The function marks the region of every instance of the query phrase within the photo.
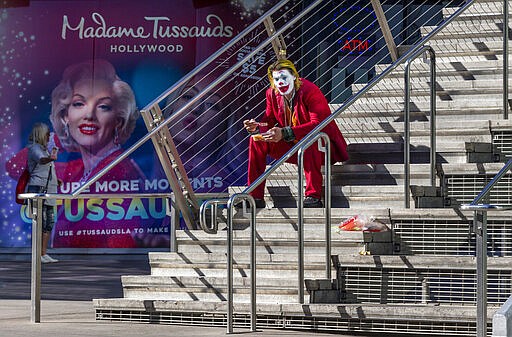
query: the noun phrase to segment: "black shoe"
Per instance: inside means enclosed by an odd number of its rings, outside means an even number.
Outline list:
[[[261,199],[254,199],[255,203],[257,209],[261,209],[266,207],[266,203],[265,200]],[[242,209],[242,204],[244,201],[240,202],[235,205],[235,208],[240,209]],[[250,207],[248,206],[250,205],[246,204],[247,207]]]
[[[266,203],[265,200],[261,199],[255,199],[255,204],[257,209],[261,209],[266,207]]]
[[[323,204],[321,200],[310,196],[306,196],[304,199],[303,204],[304,208],[322,208],[323,206]]]

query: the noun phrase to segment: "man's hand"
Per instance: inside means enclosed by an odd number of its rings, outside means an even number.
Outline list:
[[[259,125],[260,124],[253,119],[249,119],[251,120],[245,120],[243,121],[244,127],[249,133],[254,133],[258,127]]]
[[[273,127],[263,134],[262,134],[264,141],[271,142],[277,142],[281,141],[283,137],[281,128],[277,127]]]

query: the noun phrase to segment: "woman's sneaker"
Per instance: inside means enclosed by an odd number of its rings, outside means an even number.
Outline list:
[[[46,254],[42,256],[41,257],[41,263],[54,263],[58,262],[58,260],[53,258],[47,254]]]

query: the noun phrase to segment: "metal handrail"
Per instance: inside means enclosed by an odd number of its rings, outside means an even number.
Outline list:
[[[416,45],[398,59],[387,68],[378,76],[371,81],[362,89],[339,108],[332,113],[329,117],[318,124],[314,129],[298,142],[280,158],[273,163],[269,168],[249,186],[242,191],[242,194],[249,195],[257,186],[265,181],[269,175],[273,173],[281,165],[297,152],[302,149],[309,146],[319,138],[323,128],[324,128],[363,95],[401,64],[407,62],[426,47],[422,46],[464,11],[473,4],[474,0],[468,0],[465,5],[460,8],[449,18],[439,26],[434,29]],[[304,303],[303,285],[303,268],[299,272],[298,288],[299,292],[299,303]],[[303,263],[303,248],[300,243],[303,239],[303,234],[301,237],[301,229],[299,226],[299,269]],[[303,212],[301,192],[299,196],[298,213]],[[201,213],[200,220],[202,228],[207,227],[203,221],[207,217]],[[330,162],[326,162],[325,167],[330,169]],[[201,207],[202,213],[206,210],[206,207]],[[330,274],[330,265],[327,261],[328,269]],[[302,177],[299,171],[299,182]],[[435,89],[435,81],[431,86]],[[300,182],[299,190],[303,184]],[[325,185],[330,187],[330,183]],[[228,210],[228,215],[232,212]],[[300,221],[302,216],[298,216]]]
[[[464,204],[459,207],[463,210],[470,210],[474,211],[473,224],[474,231],[476,235],[476,249],[477,299],[477,337],[482,337],[486,336],[487,324],[487,211],[500,211],[511,210],[512,206],[504,206],[488,204],[480,204],[480,201],[489,194],[491,190],[512,167],[512,158],[504,166],[482,190],[470,204]]]
[[[323,0],[316,0],[307,7],[300,13],[289,20],[272,36],[267,38],[258,46],[232,66],[215,80],[191,99],[177,111],[163,121],[152,130],[133,144],[130,148],[126,150],[82,185],[76,190],[72,192],[73,197],[83,192],[91,185],[145,143],[161,130],[177,118],[215,87],[230,76],[233,72],[249,60],[284,32],[316,7]],[[267,18],[271,15],[268,14],[259,19]],[[173,86],[168,91],[177,89]],[[224,52],[227,48],[220,49]],[[153,104],[147,109],[152,109]],[[203,63],[199,67],[204,67]],[[142,113],[146,112],[143,108]],[[247,34],[246,30],[243,31]]]
[[[303,172],[304,151],[318,141],[319,150],[325,153],[324,162],[325,188],[324,186],[325,194],[324,198],[325,218],[326,252],[326,279],[331,280],[331,274],[330,260],[331,254],[331,165],[330,140],[327,134],[321,132],[300,147],[298,154],[298,203],[297,207],[298,211],[298,303],[304,303],[304,216],[303,197],[304,193]],[[321,139],[325,142],[325,146],[321,147]]]
[[[221,204],[225,204],[227,199],[209,199],[201,204],[199,216],[200,216],[200,224],[202,229],[208,234],[216,234],[218,230],[218,222],[216,221],[218,213],[218,207],[217,206]],[[210,215],[210,223],[212,224],[212,228],[207,226],[207,213],[208,207],[213,207],[213,210]]]
[[[233,333],[233,315],[234,311],[233,304],[233,219],[233,209],[238,202],[245,203],[245,199],[249,202],[251,211],[250,226],[251,231],[250,250],[250,263],[251,295],[251,331],[256,331],[256,241],[256,205],[253,197],[247,194],[238,194],[234,194],[228,199],[210,199],[204,202],[201,206],[201,212],[200,216],[203,217],[201,222],[206,222],[205,215],[205,210],[209,207],[213,207],[214,211],[212,212],[211,217],[214,228],[202,227],[208,234],[216,233],[218,225],[215,220],[217,216],[217,209],[218,205],[223,205],[227,204],[227,295],[227,334]]]
[[[250,244],[251,250],[250,254],[251,284],[251,331],[256,331],[256,250],[256,208],[255,201],[251,195],[241,193],[232,195],[227,203],[228,241],[227,255],[228,259],[228,316],[227,333],[233,333],[233,250],[233,214],[234,208],[238,201],[242,199],[242,202],[248,201],[251,207],[251,237]]]
[[[470,210],[474,212],[473,226],[476,235],[477,293],[477,337],[483,337],[487,335],[487,211],[500,211],[511,210],[512,206],[505,206],[479,203],[487,197],[492,189],[512,167],[512,158],[504,166],[482,190],[474,199],[470,204],[464,204],[459,207],[463,210]],[[508,76],[509,72],[508,67],[508,38],[509,34],[508,29],[509,16],[508,5],[508,0],[503,0],[503,118],[508,120],[508,111],[509,107],[508,96]]]
[[[479,204],[481,200],[485,198],[490,192],[491,190],[502,178],[512,167],[512,159],[510,159],[504,166],[493,178],[482,190],[475,198],[470,204],[472,206]]]
[[[458,17],[463,12],[473,4],[475,0],[468,0],[463,6],[458,9],[446,20],[440,25],[433,29],[428,35],[423,38],[413,47],[401,56],[398,60],[387,67],[383,72],[373,79],[364,87],[358,92],[352,96],[343,104],[339,108],[332,112],[330,116],[317,125],[314,129],[298,142],[286,153],[279,159],[272,164],[264,173],[242,192],[243,193],[247,194],[251,192],[281,165],[300,149],[302,145],[308,142],[331,122],[335,120],[338,116],[372,88],[385,77],[400,65],[404,63],[419,50],[435,35]]]
[[[412,61],[421,55],[425,52],[428,52],[430,56],[430,112],[431,110],[430,119],[430,177],[431,187],[435,186],[436,147],[436,67],[435,52],[431,46],[424,46],[409,57],[405,63],[404,78],[404,97],[405,95],[404,104],[405,104],[404,111],[404,182],[405,208],[410,208],[410,99],[411,93],[410,76],[410,68]]]
[[[246,199],[249,202],[251,210],[251,217],[250,226],[251,230],[250,249],[250,264],[251,294],[250,298],[251,306],[251,331],[256,332],[256,258],[256,206],[254,198],[247,194],[233,194],[227,202],[227,223],[228,227],[227,244],[227,263],[228,279],[227,283],[228,291],[227,329],[227,333],[230,334],[233,332],[233,315],[234,311],[233,304],[233,227],[234,207],[239,202],[244,203]]]
[[[28,202],[28,208],[31,213],[32,223],[32,240],[31,263],[31,323],[39,323],[41,314],[41,260],[40,256],[42,232],[42,206],[45,199],[61,199],[110,198],[113,194],[86,194],[75,196],[68,194],[56,194],[34,193],[25,193],[17,195],[21,199],[26,199]],[[116,198],[166,198],[166,214],[168,214],[168,208],[170,208],[170,201],[172,197],[172,193],[137,194],[122,194],[116,194]],[[175,232],[171,231],[171,236],[176,237]],[[172,230],[176,230],[173,226]]]

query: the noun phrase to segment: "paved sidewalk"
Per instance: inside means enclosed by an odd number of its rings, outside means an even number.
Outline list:
[[[95,321],[92,298],[109,298],[122,297],[121,275],[149,274],[149,265],[147,259],[125,260],[107,260],[103,257],[70,260],[67,255],[68,260],[42,266],[42,286],[41,323],[30,323],[31,306],[30,295],[30,270],[31,266],[29,261],[0,261],[0,336],[17,337],[48,336],[57,337],[92,336],[96,337],[111,336],[133,337],[137,336],[154,337],[182,337],[191,337],[226,336],[226,327],[195,327],[175,325],[156,325],[126,322]],[[332,334],[285,330],[261,330],[251,335],[247,329],[235,329],[235,334],[245,334],[249,336],[333,336]],[[347,337],[364,336],[382,337],[384,334],[340,334]]]

